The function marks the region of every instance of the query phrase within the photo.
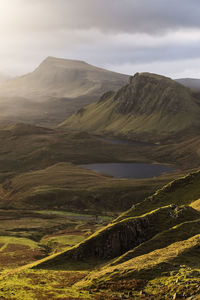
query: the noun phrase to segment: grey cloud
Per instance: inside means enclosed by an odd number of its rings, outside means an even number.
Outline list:
[[[10,20],[11,24],[20,29],[23,27],[23,30],[38,30],[51,31],[69,29],[84,29],[95,28],[104,32],[144,32],[152,34],[160,34],[169,30],[175,30],[181,28],[200,28],[200,4],[198,0],[72,0],[12,0],[12,4],[22,8],[17,13],[16,23],[13,24],[13,20]],[[20,16],[23,12],[23,17]]]
[[[79,59],[104,67],[111,65],[151,65],[155,67],[155,62],[171,62],[187,60],[191,58],[196,59],[200,57],[200,30],[193,34],[195,40],[190,40],[185,32],[190,31],[195,28],[200,29],[200,0],[195,0],[0,0],[0,70],[16,74],[28,72],[35,68],[48,55],[60,57]],[[176,39],[174,33],[179,31],[183,33],[182,39]],[[168,35],[174,36],[171,40]]]
[[[23,6],[23,10],[28,13],[24,17],[24,21],[27,25],[27,29],[56,30],[61,30],[65,28],[70,29],[82,29],[95,28],[105,32],[133,32],[160,33],[170,30],[174,30],[180,28],[200,28],[200,4],[198,0],[72,0],[44,0],[40,1],[36,0],[11,0]]]

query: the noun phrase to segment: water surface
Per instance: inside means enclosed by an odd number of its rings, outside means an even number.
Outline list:
[[[152,143],[148,142],[144,142],[129,140],[123,139],[107,138],[102,138],[101,136],[100,140],[113,144],[119,144],[128,145],[143,146],[157,146],[157,144]]]
[[[174,170],[172,168],[165,165],[158,164],[142,163],[97,163],[95,164],[85,164],[80,167],[82,167],[89,170],[95,171],[95,172],[103,174],[112,176],[116,178],[133,178],[137,179],[146,178],[150,178],[161,175],[161,174],[168,173],[172,172]]]

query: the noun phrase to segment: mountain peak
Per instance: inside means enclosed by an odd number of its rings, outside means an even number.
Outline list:
[[[180,112],[187,112],[190,106],[188,100],[191,96],[188,90],[184,87],[168,77],[152,73],[137,73],[129,79],[129,85],[123,87],[115,94],[114,99],[117,103],[117,108],[119,112],[124,114],[128,114],[133,111],[140,114],[144,114],[149,115],[153,113],[157,112],[162,115],[168,113],[174,114]]]
[[[44,59],[37,69],[39,69],[43,67],[52,66],[56,67],[75,68],[88,67],[86,66],[90,65],[85,62],[80,60],[69,59],[53,57],[54,56],[49,56],[45,59]]]
[[[164,80],[166,80],[164,81],[169,80],[173,82],[173,80],[171,78],[161,75],[153,73],[145,72],[138,73],[138,72],[136,73],[132,76],[130,76],[129,81],[130,85],[131,84],[136,80],[143,80],[145,79],[149,81],[150,80],[158,80],[156,81]]]
[[[75,98],[92,95],[94,99],[98,97],[103,93],[109,90],[116,90],[128,81],[128,75],[126,75],[99,68],[80,60],[66,59],[48,56],[34,71],[28,74],[9,81],[5,84],[1,86],[0,96],[15,97],[21,97],[31,99],[40,99],[38,100],[56,98]]]

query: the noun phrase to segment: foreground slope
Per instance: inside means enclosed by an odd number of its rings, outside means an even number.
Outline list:
[[[100,100],[81,110],[61,124],[61,127],[77,129],[82,129],[100,134],[104,134],[122,136],[129,138],[134,138],[136,137],[141,139],[158,141],[161,139],[184,134],[188,132],[194,134],[198,134],[200,127],[199,113],[200,111],[200,103],[190,90],[178,83],[166,77],[149,73],[138,73],[130,78],[129,83],[116,92],[110,92],[103,95]]]
[[[160,299],[187,299],[192,296],[192,299],[197,299],[200,291],[200,265],[199,261],[200,249],[200,231],[199,227],[200,217],[200,170],[176,180],[167,185],[152,196],[137,205],[114,221],[71,248],[65,249],[61,252],[15,270],[4,270],[1,277],[1,284],[0,295],[7,299],[12,296],[18,297],[26,292],[30,299],[37,299],[39,290],[41,296],[63,299],[69,298],[82,299]]]
[[[102,266],[92,272],[82,280],[76,283],[73,287],[82,290],[89,290],[92,295],[97,293],[100,300],[103,296],[105,299],[114,294],[117,300],[123,297],[130,299],[151,299],[152,296],[156,299],[177,299],[199,294],[199,276],[200,272],[199,255],[200,231],[199,227],[200,217],[199,211],[187,206],[181,204],[190,203],[193,207],[198,208],[199,204],[200,190],[200,184],[199,172],[196,172],[169,184],[154,195],[150,201],[158,200],[157,206],[162,205],[160,198],[161,195],[167,195],[170,206],[161,207],[142,215],[146,210],[144,205],[143,210],[136,212],[131,218],[130,213],[116,220],[105,228],[101,230],[73,248],[56,255],[48,258],[34,265],[36,274],[41,269],[66,269],[73,268],[72,260],[75,261],[74,266],[78,263],[80,270],[88,261],[88,266],[95,261]],[[173,198],[175,193],[178,198]],[[187,196],[183,196],[187,190]],[[178,202],[179,206],[173,204]],[[120,257],[120,253],[125,253],[121,256]],[[117,259],[111,259],[118,256]]]
[[[52,258],[51,257],[45,261],[39,266],[50,266],[67,265],[67,260],[82,260],[92,258],[107,260],[121,255],[131,249],[151,239],[158,234],[170,229],[170,228],[182,223],[199,219],[200,215],[199,211],[187,205],[189,205],[196,201],[200,196],[200,171],[182,178],[175,180],[149,198],[138,204],[115,220],[105,228],[91,236],[87,240],[68,251],[59,254]],[[193,228],[194,223],[189,223]],[[185,232],[185,238],[188,237]]]

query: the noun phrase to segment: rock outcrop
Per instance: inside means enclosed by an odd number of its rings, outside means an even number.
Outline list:
[[[58,265],[62,264],[68,261],[82,261],[95,258],[95,260],[106,260],[114,258],[121,255],[134,248],[146,241],[149,240],[158,233],[174,226],[184,221],[196,219],[199,217],[199,213],[190,207],[179,207],[175,205],[170,205],[159,209],[137,218],[129,218],[117,223],[111,224],[94,234],[84,241],[76,246],[70,249],[56,255],[52,259],[51,257],[38,265],[41,268],[49,266]]]

